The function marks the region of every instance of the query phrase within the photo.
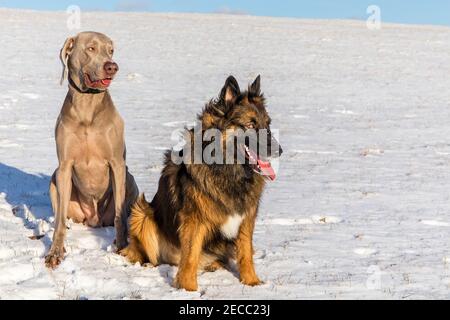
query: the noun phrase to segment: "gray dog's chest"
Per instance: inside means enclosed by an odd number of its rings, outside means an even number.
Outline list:
[[[83,194],[98,198],[105,194],[110,187],[110,170],[109,161],[111,157],[111,149],[108,145],[110,142],[105,131],[94,127],[79,128],[70,146],[73,151],[73,180],[77,187]]]

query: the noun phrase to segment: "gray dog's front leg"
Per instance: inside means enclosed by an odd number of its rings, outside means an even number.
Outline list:
[[[124,249],[127,245],[127,214],[125,206],[126,182],[126,167],[124,161],[112,161],[110,164],[112,172],[113,184],[113,190],[115,205],[115,218],[114,222],[116,231],[116,245],[118,250]]]
[[[72,189],[72,163],[66,162],[68,163],[61,163],[56,173],[56,187],[58,192],[58,196],[56,209],[55,229],[53,237],[53,242],[49,252],[45,258],[45,262],[46,266],[53,269],[59,265],[63,259],[65,251],[64,246],[64,242],[66,234],[66,221]]]

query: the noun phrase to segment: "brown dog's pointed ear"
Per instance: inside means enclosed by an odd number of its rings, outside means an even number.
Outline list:
[[[220,95],[220,99],[226,103],[224,104],[234,104],[239,96],[240,94],[240,90],[239,85],[237,81],[233,76],[229,76],[227,79],[223,88]]]
[[[257,96],[260,96],[261,94],[261,77],[259,74],[258,76],[250,87],[249,91],[253,94]]]
[[[63,65],[63,69],[61,78],[60,82],[61,86],[66,78],[67,80],[68,74],[68,60],[71,53],[74,45],[75,39],[74,37],[70,37],[68,38],[67,38],[60,53],[60,58]]]

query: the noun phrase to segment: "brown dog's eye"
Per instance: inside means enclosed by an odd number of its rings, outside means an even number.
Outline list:
[[[93,52],[95,51],[95,48],[93,47],[88,47],[88,51]]]
[[[114,49],[111,49],[110,52],[111,55],[115,54],[114,53]]]

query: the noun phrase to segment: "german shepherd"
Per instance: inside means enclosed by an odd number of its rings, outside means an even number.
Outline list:
[[[176,164],[172,157],[173,152],[167,152],[165,156],[165,166],[162,172],[157,193],[151,203],[146,202],[144,195],[140,196],[132,209],[130,220],[130,245],[120,252],[132,263],[149,263],[154,266],[162,264],[178,265],[179,269],[174,282],[175,287],[192,291],[197,291],[197,272],[199,268],[209,271],[214,271],[222,267],[226,267],[231,259],[236,259],[240,274],[240,281],[246,285],[253,286],[261,284],[254,267],[252,238],[260,200],[265,184],[266,179],[275,180],[275,173],[269,161],[280,156],[282,152],[281,147],[270,131],[271,120],[266,110],[265,100],[260,88],[260,75],[244,93],[240,91],[238,83],[231,75],[227,80],[218,98],[209,102],[198,117],[203,133],[208,129],[220,130],[224,144],[237,138],[226,134],[230,130],[265,130],[267,134],[265,145],[256,147],[246,138],[243,143],[234,146],[232,151],[235,155],[240,154],[245,160],[241,163],[186,163]],[[258,150],[267,147],[266,155],[261,157]],[[188,134],[193,135],[194,131],[190,129]],[[225,145],[221,151],[227,153]]]

